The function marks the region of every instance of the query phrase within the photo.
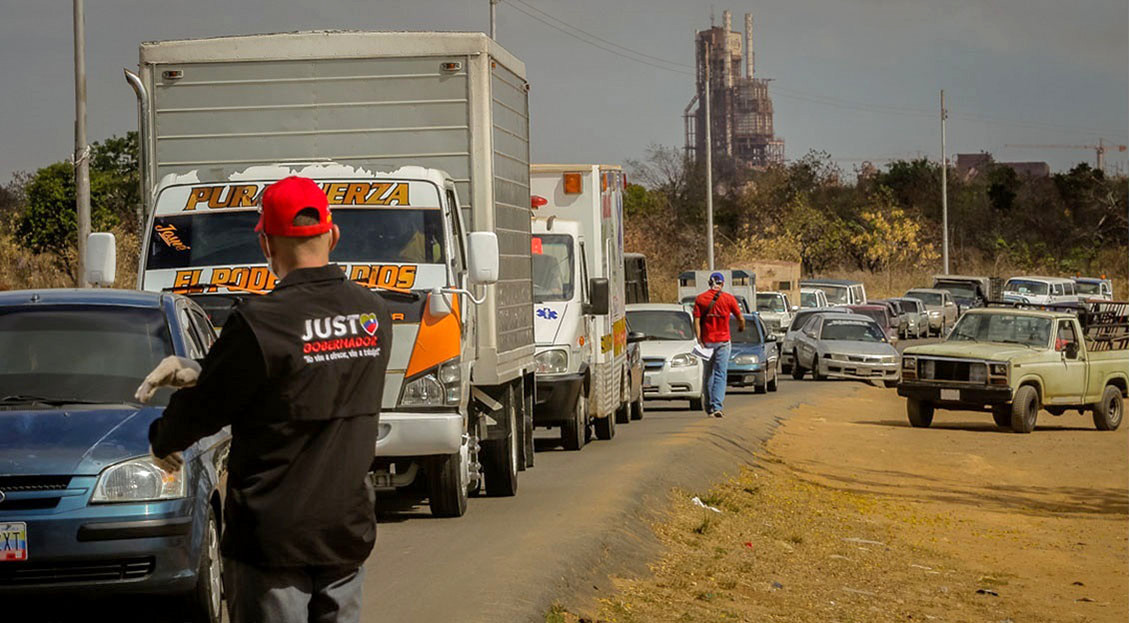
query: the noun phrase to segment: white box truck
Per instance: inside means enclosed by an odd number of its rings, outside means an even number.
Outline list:
[[[234,298],[259,295],[274,286],[253,233],[259,194],[267,184],[289,175],[305,175],[322,184],[343,236],[332,257],[350,277],[385,294],[393,314],[394,334],[373,468],[377,487],[400,488],[422,479],[434,515],[463,515],[469,494],[483,488],[490,495],[514,495],[519,471],[533,461],[534,343],[528,169],[528,87],[523,63],[480,33],[305,32],[142,43],[139,73],[126,75],[139,97],[142,193],[148,215],[139,270],[140,289],[181,291],[198,299],[219,323]]]
[[[538,391],[534,415],[535,426],[561,427],[563,445],[568,449],[578,449],[584,445],[590,421],[598,439],[612,439],[616,425],[642,416],[642,391],[634,391],[627,354],[628,331],[625,313],[622,200],[623,175],[618,165],[554,165],[532,164],[530,182],[534,209],[532,251],[535,331]]]

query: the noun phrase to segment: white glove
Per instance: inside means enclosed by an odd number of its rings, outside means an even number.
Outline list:
[[[175,356],[168,356],[155,367],[144,380],[135,393],[135,398],[142,403],[147,403],[152,397],[158,388],[163,387],[181,388],[194,386],[199,376],[201,369],[198,363],[191,359]]]
[[[152,448],[150,448],[150,453],[153,458],[155,464],[167,473],[171,474],[176,472],[183,466],[184,462],[182,453],[178,451],[170,453],[168,456],[161,458],[152,453]]]

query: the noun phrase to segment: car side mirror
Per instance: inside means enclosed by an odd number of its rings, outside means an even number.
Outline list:
[[[793,305],[795,306],[790,306],[790,312],[794,312],[793,313],[797,312],[800,308],[801,307],[797,306]]]
[[[472,284],[487,285],[497,283],[499,276],[499,249],[497,235],[493,232],[471,232],[468,237],[468,251],[469,279]]]
[[[116,251],[115,238],[112,233],[99,232],[88,235],[85,259],[85,281],[92,286],[113,286],[116,275]]]
[[[629,332],[627,335],[627,343],[631,344],[636,343],[643,341],[647,338],[646,334],[639,332]]]
[[[609,306],[610,294],[609,283],[606,278],[598,278],[594,277],[589,280],[589,300],[584,309],[584,313],[590,315],[605,315],[609,313]]]

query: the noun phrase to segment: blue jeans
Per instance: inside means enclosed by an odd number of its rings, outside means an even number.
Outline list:
[[[712,413],[723,410],[723,405],[727,383],[728,365],[731,349],[731,342],[704,343],[705,347],[713,349],[713,354],[710,360],[705,362],[703,382],[704,404],[707,413]]]

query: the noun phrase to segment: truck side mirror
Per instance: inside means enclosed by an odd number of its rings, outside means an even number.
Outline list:
[[[112,233],[99,232],[90,234],[87,241],[85,264],[85,281],[92,286],[113,286],[116,275],[116,253],[115,238]]]
[[[610,292],[608,279],[595,277],[590,279],[589,286],[590,299],[585,306],[584,313],[591,315],[607,315],[609,311]]]
[[[499,276],[499,249],[497,235],[493,232],[471,232],[468,237],[468,251],[469,279],[472,284],[487,285],[497,283]]]
[[[452,313],[452,307],[450,302],[448,301],[447,296],[440,287],[435,287],[428,293],[428,311],[431,316],[438,318],[444,317]]]

